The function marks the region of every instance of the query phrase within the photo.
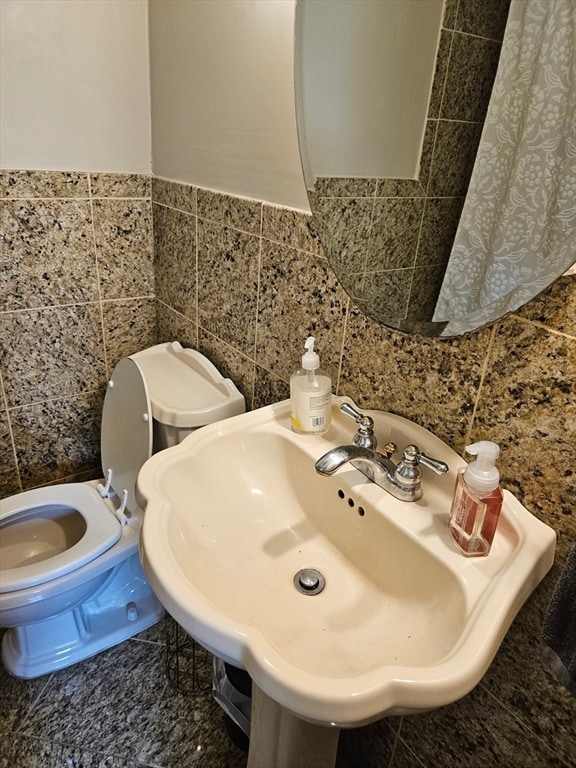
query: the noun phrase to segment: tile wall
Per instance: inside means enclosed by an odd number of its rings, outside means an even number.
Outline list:
[[[100,476],[99,459],[100,414],[106,380],[118,359],[153,342],[156,338],[150,185],[149,176],[54,172],[0,171],[0,230],[2,234],[0,260],[0,496],[56,481],[80,480]]]
[[[418,180],[362,178],[318,178],[311,196],[311,204],[332,264],[340,280],[358,305],[368,307],[370,316],[396,328],[420,330],[427,335],[440,333],[445,324],[431,322],[472,171],[499,58],[510,0],[488,0],[482,7],[475,1],[461,0],[460,5],[448,1],[441,31]]]

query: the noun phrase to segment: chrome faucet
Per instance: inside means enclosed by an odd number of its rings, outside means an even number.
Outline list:
[[[391,456],[398,449],[394,443],[385,444],[384,453],[377,452],[377,439],[374,433],[374,423],[371,417],[362,414],[345,402],[341,407],[342,412],[354,419],[359,427],[351,445],[340,446],[329,451],[316,462],[315,467],[318,473],[329,477],[345,464],[350,463],[370,480],[398,499],[404,501],[415,501],[422,497],[421,473],[420,464],[428,467],[441,475],[449,470],[447,464],[427,456],[414,445],[409,445],[404,449],[403,458],[397,465],[391,460]]]

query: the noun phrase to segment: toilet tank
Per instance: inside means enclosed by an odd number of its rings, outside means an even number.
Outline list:
[[[157,345],[130,356],[141,369],[146,385],[150,402],[153,421],[153,453],[178,444],[189,434],[200,427],[245,412],[245,399],[230,379],[224,378],[218,370],[204,355],[193,349],[183,348],[179,342],[175,341]]]

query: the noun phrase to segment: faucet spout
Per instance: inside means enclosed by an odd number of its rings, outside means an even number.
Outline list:
[[[421,485],[418,478],[404,480],[398,476],[397,467],[390,458],[374,450],[354,445],[345,445],[334,448],[319,458],[315,464],[316,471],[320,474],[326,476],[332,475],[343,466],[349,463],[364,474],[368,479],[384,489],[396,498],[405,501],[414,501],[420,498],[422,494]]]

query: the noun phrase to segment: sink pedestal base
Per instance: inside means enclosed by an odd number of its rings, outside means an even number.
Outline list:
[[[250,743],[247,768],[325,768],[334,768],[335,764],[340,729],[312,724],[297,717],[282,707],[259,689],[253,682],[252,693]]]

